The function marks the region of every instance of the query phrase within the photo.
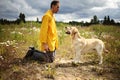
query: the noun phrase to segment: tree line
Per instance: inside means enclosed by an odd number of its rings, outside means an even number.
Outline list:
[[[20,13],[17,19],[15,20],[11,20],[13,21],[1,18],[0,20],[0,24],[4,24],[2,25],[7,24],[15,24],[26,23],[25,16],[25,14],[24,13]],[[39,18],[37,18],[36,22],[40,23]]]
[[[79,26],[89,26],[93,24],[95,25],[96,24],[111,25],[115,25],[120,26],[120,23],[119,22],[115,22],[114,19],[110,19],[110,16],[105,16],[103,20],[99,20],[97,16],[95,15],[94,15],[90,22],[86,22],[82,21],[80,22],[74,21],[70,21],[69,24]],[[21,22],[26,23],[25,16],[25,14],[24,13],[21,13],[19,14],[19,18],[15,19],[17,20],[12,21],[5,19],[1,18],[3,19],[0,19],[0,24],[20,24]],[[36,18],[38,19],[35,21],[39,23],[40,22],[38,18]]]
[[[25,18],[25,14],[24,13],[20,13],[19,15],[19,19],[18,17],[17,19],[13,21],[1,18],[0,20],[0,24],[20,24],[21,22],[25,23],[26,22]]]
[[[110,19],[110,16],[105,16],[103,20],[99,20],[97,16],[95,15],[94,15],[90,22],[86,22],[82,21],[80,22],[74,21],[70,21],[69,24],[74,25],[88,26],[92,25],[95,24],[93,25],[98,24],[109,25],[113,25],[120,26],[120,23],[119,22],[115,22],[114,19]]]

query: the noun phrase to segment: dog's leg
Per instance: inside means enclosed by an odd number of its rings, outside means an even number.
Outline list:
[[[103,58],[102,54],[103,50],[103,46],[98,46],[96,50],[97,50],[98,55],[100,59],[99,64],[102,64],[103,62]]]
[[[99,64],[102,64],[103,62],[102,52],[101,54],[100,52],[99,57],[100,55],[100,60]]]
[[[103,63],[103,59],[102,52],[98,52],[98,55],[100,59],[99,62],[99,64],[102,64]]]
[[[79,51],[77,52],[76,52],[74,60],[75,63],[82,63],[81,59],[80,61],[81,52]]]

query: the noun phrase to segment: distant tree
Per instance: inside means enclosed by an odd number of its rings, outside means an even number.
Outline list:
[[[0,24],[1,24],[5,23],[3,22],[3,18],[0,19]]]
[[[110,19],[109,15],[108,17],[107,15],[107,22],[106,20],[107,25],[110,25],[111,24]]]
[[[90,23],[93,24],[94,22],[94,20],[92,18]]]
[[[109,23],[110,21],[110,17],[108,15],[107,20]]]
[[[103,22],[103,24],[107,24],[107,19],[105,15]]]
[[[96,15],[93,17],[93,19],[95,24],[97,24],[99,20],[98,19]]]
[[[25,23],[26,22],[25,19],[25,15],[23,13],[23,22]]]
[[[91,24],[98,24],[99,22],[99,20],[97,16],[95,15],[94,15],[92,20],[91,18]]]
[[[35,21],[39,23],[39,18],[37,16],[37,21]]]
[[[105,15],[104,19],[103,24],[108,25],[115,25],[116,24],[114,20],[112,18],[111,20],[109,16],[106,17]]]
[[[26,20],[25,22],[25,17],[24,13],[20,13],[19,15],[20,23],[22,20],[25,24]]]
[[[76,26],[80,25],[80,22],[74,21],[70,21],[69,24]]]
[[[84,21],[82,21],[80,22],[81,26],[84,26]]]
[[[86,22],[85,22],[84,26],[90,26],[91,24],[92,23]]]
[[[18,24],[20,24],[20,19],[18,18],[15,22]]]
[[[112,18],[110,22],[113,26],[115,23],[115,22]]]

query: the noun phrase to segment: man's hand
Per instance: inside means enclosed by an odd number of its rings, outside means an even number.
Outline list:
[[[43,44],[45,51],[49,51],[49,48],[47,43],[43,43]]]

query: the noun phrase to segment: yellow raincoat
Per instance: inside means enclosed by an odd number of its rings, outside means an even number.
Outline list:
[[[40,50],[43,51],[44,51],[44,47],[43,47],[42,43],[47,43],[50,50],[51,51],[53,51],[58,48],[58,38],[56,26],[55,19],[51,10],[48,10],[45,14],[42,19],[42,22],[40,30]]]

